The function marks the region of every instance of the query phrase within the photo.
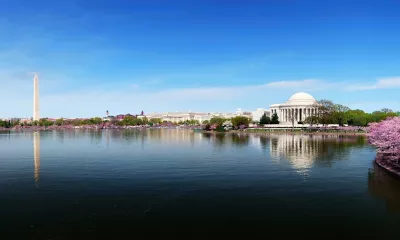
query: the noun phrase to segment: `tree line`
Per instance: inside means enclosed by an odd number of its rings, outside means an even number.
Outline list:
[[[289,119],[292,124],[320,124],[324,125],[331,124],[337,124],[341,126],[345,125],[354,126],[366,126],[370,123],[375,122],[379,122],[389,117],[400,116],[400,112],[397,113],[390,109],[386,108],[370,113],[365,112],[359,109],[353,110],[346,106],[340,104],[336,104],[330,100],[324,99],[320,100],[313,106],[316,110],[315,114],[306,118],[304,122],[295,122],[295,116],[289,116]],[[273,114],[271,119],[264,114],[260,119],[259,124],[274,124],[279,123],[278,115]]]

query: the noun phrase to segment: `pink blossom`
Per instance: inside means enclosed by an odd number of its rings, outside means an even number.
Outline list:
[[[369,143],[377,147],[379,152],[389,156],[389,158],[394,159],[400,159],[400,117],[392,117],[394,118],[389,118],[381,122],[377,123],[370,123],[369,128],[368,139]]]

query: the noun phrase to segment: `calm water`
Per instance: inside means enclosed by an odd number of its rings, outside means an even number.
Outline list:
[[[60,239],[95,238],[107,234],[145,238],[157,236],[161,238],[180,236],[191,238],[268,236],[321,236],[383,238],[399,235],[398,228],[400,221],[400,181],[391,177],[374,165],[375,150],[366,143],[363,137],[248,134],[217,134],[195,133],[188,130],[165,129],[161,130],[100,131],[96,132],[77,131],[73,132],[0,133],[0,184],[1,234],[29,239]]]

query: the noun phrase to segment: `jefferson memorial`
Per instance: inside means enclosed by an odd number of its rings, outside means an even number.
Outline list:
[[[287,102],[280,104],[274,104],[270,106],[270,111],[271,117],[275,112],[278,116],[281,124],[290,124],[293,116],[295,124],[299,122],[303,122],[307,117],[315,115],[317,111],[316,107],[318,103],[310,94],[304,92],[300,92],[291,96]]]

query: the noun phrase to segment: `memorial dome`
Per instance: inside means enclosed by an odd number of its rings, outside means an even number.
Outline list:
[[[286,104],[295,105],[311,105],[316,103],[316,100],[310,94],[303,92],[298,92],[300,93],[296,93],[290,97]]]

